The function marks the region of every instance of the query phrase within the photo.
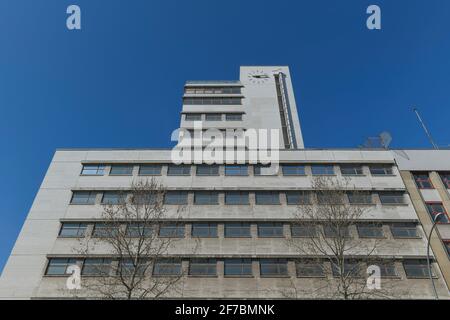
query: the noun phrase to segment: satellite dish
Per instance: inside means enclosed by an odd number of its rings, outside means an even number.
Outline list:
[[[389,132],[384,131],[377,136],[375,137],[368,137],[364,143],[364,144],[359,147],[365,148],[372,149],[388,149],[389,146],[392,140],[392,138]]]
[[[392,140],[392,137],[390,133],[385,131],[381,133],[380,132],[379,138],[380,136],[381,144],[385,149],[389,149],[388,148]]]

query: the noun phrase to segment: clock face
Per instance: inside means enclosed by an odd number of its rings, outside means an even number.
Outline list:
[[[252,71],[248,74],[248,78],[250,82],[256,84],[260,84],[268,82],[270,78],[270,75],[262,70],[257,70],[259,69]]]

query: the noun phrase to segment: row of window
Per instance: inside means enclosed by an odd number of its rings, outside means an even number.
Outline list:
[[[228,113],[224,114],[218,113],[208,113],[204,114],[198,113],[186,113],[185,116],[185,120],[188,121],[221,121],[225,120],[226,121],[242,121],[242,113]]]
[[[281,164],[281,171],[284,176],[302,176],[306,175],[306,165],[294,164]],[[225,176],[249,176],[249,165],[224,165],[224,172]],[[172,176],[186,176],[191,175],[192,165],[183,165],[167,164],[167,175]],[[220,165],[195,165],[195,172],[197,176],[220,176]],[[336,175],[335,166],[331,164],[311,164],[310,168],[312,175]],[[163,164],[139,164],[138,175],[162,175]],[[104,175],[106,172],[106,164],[84,164],[80,175]],[[109,175],[133,175],[134,164],[112,164]],[[369,165],[370,174],[376,176],[393,175],[393,168],[389,165]],[[349,164],[339,166],[342,175],[364,175],[362,165],[353,165]],[[273,172],[270,166],[258,165],[253,165],[253,172],[255,176],[264,175],[275,175],[279,172]]]
[[[202,87],[201,86],[197,87],[192,87],[190,86],[185,88],[184,93],[187,94],[241,94],[241,87],[237,86],[221,87],[214,87],[210,86]]]
[[[434,189],[434,187],[432,183],[428,173],[426,172],[416,172],[418,173],[413,173],[413,176],[417,186],[420,189]],[[450,189],[450,173],[444,172],[446,173],[439,173],[439,177],[440,176],[443,183],[446,188]]]
[[[255,199],[254,204],[259,205],[281,205],[280,196],[285,195],[287,205],[306,205],[314,203],[319,204],[328,204],[332,201],[337,201],[337,197],[334,193],[331,198],[326,192],[315,193],[311,191],[254,191]],[[224,205],[250,205],[250,191],[193,191],[193,205],[220,205],[219,194],[224,193]],[[102,193],[101,204],[110,205],[116,205],[128,201],[127,191],[73,191],[70,204],[85,205],[92,205],[96,203],[97,195]],[[162,199],[158,200],[158,194],[151,195],[139,201],[144,201],[148,204],[156,203],[160,201],[167,205],[189,205],[189,191],[167,191]],[[373,196],[376,193],[366,192],[346,192],[346,198],[340,199],[342,204],[348,201],[349,204],[371,205],[375,203]],[[397,205],[406,204],[404,192],[400,191],[377,191],[381,204],[386,205]],[[433,204],[429,207],[435,214],[439,210],[443,209],[443,205]]]
[[[113,224],[105,222],[98,222],[93,225],[91,237],[112,237],[119,232],[124,232],[124,235],[130,237],[150,237],[154,236],[165,237],[181,238],[185,237],[186,228],[184,223],[175,222],[157,223],[148,224],[136,222],[123,224]],[[345,226],[338,227],[334,225],[325,224],[321,225],[309,224],[290,224],[288,229],[291,236],[295,238],[317,237],[322,233],[325,237],[334,238],[340,235],[342,237],[351,237],[349,227]],[[225,222],[223,225],[223,236],[226,238],[252,238],[251,232],[252,223],[248,222]],[[281,222],[256,222],[257,236],[263,238],[285,238],[285,225]],[[213,222],[192,222],[191,227],[191,237],[214,238],[219,237],[219,223]],[[356,227],[359,237],[364,238],[387,238],[382,223],[357,223]],[[87,235],[89,223],[85,222],[64,222],[61,226],[59,234],[60,237],[83,237]],[[415,223],[391,223],[389,225],[393,238],[416,238],[420,237]]]
[[[124,275],[129,274],[146,275],[161,276],[180,276],[183,272],[182,259],[171,258],[159,259],[153,262],[149,259],[142,259],[136,264],[130,259],[116,260],[112,258],[50,258],[46,270],[46,275],[54,275],[63,276],[71,274],[68,270],[68,266],[75,265],[81,266],[81,275],[88,276],[111,276],[115,273]],[[223,261],[224,267],[223,272],[224,276],[239,277],[254,277],[253,262],[259,263],[259,273],[261,277],[285,277],[290,276],[288,268],[288,259],[261,259],[237,258],[220,260],[212,258],[192,258],[188,260],[188,275],[195,276],[218,276],[217,261]],[[295,261],[296,277],[325,277],[328,271],[325,262],[317,259],[304,259]],[[356,260],[345,261],[343,268],[338,268],[335,263],[331,264],[331,274],[337,278],[342,273],[348,276],[363,277],[368,263]],[[414,278],[426,278],[430,275],[426,260],[411,259],[402,262],[407,277]],[[400,277],[394,262],[380,261],[374,264],[380,267],[381,277]],[[113,267],[113,263],[117,263],[117,267]]]
[[[241,105],[242,103],[242,98],[238,97],[187,97],[183,98],[183,104],[186,105]]]

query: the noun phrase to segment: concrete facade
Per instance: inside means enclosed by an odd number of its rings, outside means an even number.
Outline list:
[[[183,290],[173,298],[266,298],[271,299],[286,298],[286,292],[302,292],[295,298],[328,298],[314,292],[322,280],[314,277],[297,277],[295,260],[303,257],[289,245],[287,240],[292,237],[291,229],[298,207],[287,203],[287,192],[303,190],[312,192],[312,165],[327,164],[333,167],[332,179],[343,179],[342,166],[352,164],[362,166],[361,174],[345,176],[355,189],[370,192],[372,201],[360,222],[377,222],[382,224],[383,244],[376,253],[377,258],[394,260],[395,271],[393,296],[400,298],[433,298],[432,286],[428,278],[408,275],[405,271],[405,261],[422,261],[426,256],[426,224],[422,229],[414,204],[415,194],[407,192],[409,181],[403,178],[396,164],[396,158],[391,151],[354,149],[342,150],[304,148],[288,67],[241,67],[240,82],[207,81],[187,82],[186,87],[185,98],[233,97],[242,96],[241,104],[209,105],[199,100],[185,100],[180,127],[190,129],[193,123],[185,118],[186,114],[200,114],[204,127],[274,129],[283,131],[281,137],[280,164],[296,164],[305,166],[304,174],[293,176],[284,175],[282,170],[271,176],[254,175],[253,165],[248,165],[246,176],[226,176],[224,164],[220,166],[218,176],[196,176],[196,165],[191,165],[190,175],[171,176],[166,173],[171,162],[171,149],[73,149],[56,151],[0,279],[0,299],[63,298],[72,296],[64,291],[67,275],[48,275],[47,270],[50,258],[86,258],[75,255],[73,249],[78,245],[78,239],[59,237],[62,224],[69,222],[82,222],[88,224],[84,237],[90,237],[93,225],[100,221],[102,209],[101,200],[104,192],[129,189],[132,182],[149,177],[139,175],[139,166],[147,164],[161,164],[162,170],[154,178],[169,190],[188,191],[188,204],[181,214],[185,232],[183,239],[169,252],[170,256],[182,259],[182,268],[188,268],[192,258],[216,258],[216,274],[212,276],[186,276],[183,280]],[[224,260],[230,258],[251,258],[252,275],[245,277],[229,277],[224,275]],[[260,260],[266,258],[286,259],[287,273],[279,276],[261,276]],[[224,236],[224,226],[229,222],[250,222],[250,236],[245,238],[232,238]],[[194,239],[191,235],[192,224],[198,222],[217,223],[217,237]],[[448,272],[434,262],[435,281],[440,298],[450,298],[444,276]],[[282,223],[282,234],[278,237],[263,237],[258,234],[258,225],[264,222]],[[217,205],[194,204],[194,192],[212,190],[219,193]],[[225,204],[224,196],[227,191],[248,191],[249,204],[235,205]],[[403,238],[395,237],[392,231],[393,225],[411,223],[417,230],[417,236]],[[256,204],[255,195],[262,190],[276,192],[279,204]],[[96,196],[91,204],[71,204],[72,195],[80,191],[90,191]],[[126,164],[134,166],[129,175],[110,175],[113,164]],[[382,203],[380,196],[387,192],[398,192],[402,198],[401,203]],[[97,175],[81,175],[84,165],[104,165],[104,171]],[[374,175],[370,168],[381,165],[390,169],[390,174]],[[167,205],[167,220],[178,215],[177,206]],[[226,121],[225,113],[243,114],[242,120]],[[205,116],[210,113],[221,114],[220,120],[208,121]],[[242,88],[240,92],[229,90],[224,94],[220,88],[234,87]],[[356,227],[350,230],[351,238],[360,239]],[[209,87],[217,88],[219,93],[205,93],[204,88]],[[108,251],[99,250],[93,256],[108,256]],[[198,245],[197,251],[191,254],[194,245]],[[324,275],[331,280],[332,275]],[[433,249],[436,255],[442,254]]]

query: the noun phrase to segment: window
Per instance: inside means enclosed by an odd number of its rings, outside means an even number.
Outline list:
[[[95,164],[91,165],[85,164],[82,169],[81,175],[104,175],[105,171],[105,165],[101,164]]]
[[[193,223],[192,226],[192,237],[198,237],[211,238],[216,237],[218,236],[217,231],[217,223]]]
[[[218,197],[219,193],[215,191],[198,191],[194,193],[194,204],[199,205],[217,205],[218,203]]]
[[[154,164],[148,164],[144,165],[140,165],[139,170],[139,175],[161,175],[162,167],[162,165]]]
[[[419,259],[415,260],[405,260],[404,259],[403,264],[406,274],[406,276],[410,278],[428,278],[430,274],[427,262],[427,260],[423,259]],[[432,276],[435,276],[433,270],[433,268],[431,268],[431,272]]]
[[[370,193],[366,192],[351,192],[347,193],[348,200],[350,204],[372,204],[372,196]]]
[[[127,195],[125,193],[113,191],[106,191],[103,193],[102,204],[110,205],[114,205],[121,204],[125,203]]]
[[[304,175],[306,174],[304,165],[290,164],[283,164],[282,167],[282,171],[284,176],[299,176]]]
[[[449,189],[450,189],[450,173],[441,173],[440,175],[443,183],[446,188]]]
[[[95,203],[97,192],[87,191],[73,191],[72,199],[71,200],[71,204],[76,204],[91,205]]]
[[[231,237],[240,238],[251,237],[251,225],[250,223],[242,222],[231,222],[229,223],[225,223],[224,228],[225,233],[225,237],[228,237],[233,238]]]
[[[216,259],[192,259],[190,260],[189,269],[189,275],[202,276],[216,276],[217,274],[217,263]]]
[[[250,259],[225,259],[224,262],[224,275],[227,276],[252,276],[252,260]]]
[[[324,225],[323,228],[325,237],[333,238],[342,237],[348,238],[350,235],[348,226],[338,225]]]
[[[311,166],[312,174],[315,175],[334,175],[334,169],[333,165],[313,165]]]
[[[108,258],[88,258],[84,260],[83,267],[81,273],[82,275],[103,276],[108,276],[110,272],[111,265],[112,259]]]
[[[265,165],[259,164],[253,166],[254,171],[254,175],[257,176],[258,176],[277,175],[278,171],[278,169],[275,165],[273,168],[271,164]]]
[[[361,165],[340,165],[341,174],[344,175],[363,175],[363,170]]]
[[[197,165],[196,170],[196,175],[199,176],[218,176],[219,174],[219,166],[217,165]]]
[[[287,191],[286,194],[287,204],[290,205],[295,205],[310,204],[311,200],[311,195],[309,192],[305,191]]]
[[[174,223],[165,223],[161,225],[160,224],[159,232],[159,236],[162,237],[183,238],[185,234],[185,228],[184,224]]]
[[[191,166],[189,165],[169,165],[167,175],[172,176],[185,176],[190,175]]]
[[[181,275],[182,271],[182,261],[178,259],[160,259],[155,262],[153,269],[153,275],[160,276],[168,276]]]
[[[391,165],[387,166],[388,165],[373,165],[371,166],[370,167],[370,171],[372,175],[393,175],[393,170]]]
[[[205,115],[206,119],[205,117],[206,121],[221,121],[222,119],[222,115],[218,113],[210,113]]]
[[[380,262],[370,263],[370,265],[375,265],[379,267],[380,269],[381,277],[396,277],[398,276],[395,265],[393,262],[381,262],[383,261]]]
[[[95,223],[94,228],[92,236],[95,237],[102,238],[113,237],[117,235],[119,231],[120,225],[109,223]]]
[[[77,259],[73,258],[50,258],[47,267],[45,275],[68,275],[73,274],[67,270],[69,266],[73,265],[77,265]]]
[[[313,259],[303,259],[296,263],[296,269],[297,277],[324,277],[325,275],[323,262]]]
[[[113,165],[111,166],[110,175],[132,175],[133,169],[133,165]]]
[[[210,86],[206,87],[189,87],[185,88],[185,93],[188,94],[240,94],[241,92],[241,88],[239,87],[215,87]]]
[[[136,193],[137,194],[132,194],[131,198],[131,202],[134,204],[139,205],[154,205],[158,202],[158,198],[161,198],[162,194],[158,194],[159,190],[155,190],[143,191],[143,190]]]
[[[247,176],[248,174],[248,166],[246,165],[225,165],[225,175],[228,176]]]
[[[435,221],[437,216],[437,222],[440,223],[449,223],[449,220],[445,209],[442,203],[436,202],[427,202],[426,204],[428,212],[430,215],[433,221]],[[437,215],[440,214],[439,216]]]
[[[314,225],[310,224],[306,224],[302,225],[295,224],[291,226],[291,236],[294,237],[316,237],[317,235],[317,227]]]
[[[241,105],[241,98],[229,97],[185,97],[187,98],[183,98],[183,104],[186,105]]]
[[[356,277],[361,275],[361,267],[360,263],[352,261],[345,261],[342,268],[341,266],[340,268],[340,263],[337,261],[331,263],[332,271],[333,276],[336,277],[342,276],[349,277]]]
[[[429,177],[428,173],[414,173],[413,176],[414,179],[418,188],[421,189],[433,189],[433,186]]]
[[[249,194],[248,192],[238,191],[230,191],[225,193],[225,204],[230,205],[248,205],[249,203]]]
[[[275,276],[286,276],[288,275],[287,264],[287,260],[285,259],[261,259],[260,262],[260,272],[261,276],[268,276],[266,277]]]
[[[261,237],[282,237],[284,236],[283,231],[283,224],[274,222],[275,223],[259,223],[258,226],[258,236]]]
[[[168,191],[165,195],[164,199],[164,203],[168,205],[186,205],[188,202],[188,192],[184,191]]]
[[[363,224],[358,224],[357,227],[359,237],[366,238],[383,238],[384,236],[383,231],[382,224],[374,223],[367,223]]]
[[[202,119],[201,114],[191,113],[187,114],[185,114],[185,121],[201,121]]]
[[[140,259],[136,262],[131,258],[125,258],[119,261],[119,268],[117,269],[117,273],[125,276],[129,275],[130,276],[134,275],[137,276],[143,276],[146,272],[149,265],[149,260],[147,259]]]
[[[405,203],[404,198],[404,193],[402,192],[380,192],[379,194],[380,200],[382,204],[403,204]]]
[[[66,223],[66,222],[62,224],[59,235],[61,237],[84,237],[87,227],[87,223]]]
[[[419,237],[416,224],[412,223],[395,223],[390,225],[391,233],[392,233],[394,238],[417,238]]]
[[[226,114],[226,121],[242,121],[242,114],[237,114],[229,113],[231,114]]]
[[[447,251],[447,253],[450,257],[450,240],[443,240],[443,243]]]
[[[279,196],[279,192],[271,191],[258,191],[260,192],[255,192],[256,204],[259,205],[275,205],[280,204]]]
[[[126,227],[126,235],[129,237],[151,237],[153,233],[153,231],[155,227],[147,223],[131,222],[133,223],[128,223]]]
[[[344,200],[342,192],[336,191],[335,192],[331,191],[321,190],[316,193],[317,204],[322,205],[342,205],[344,204]]]

